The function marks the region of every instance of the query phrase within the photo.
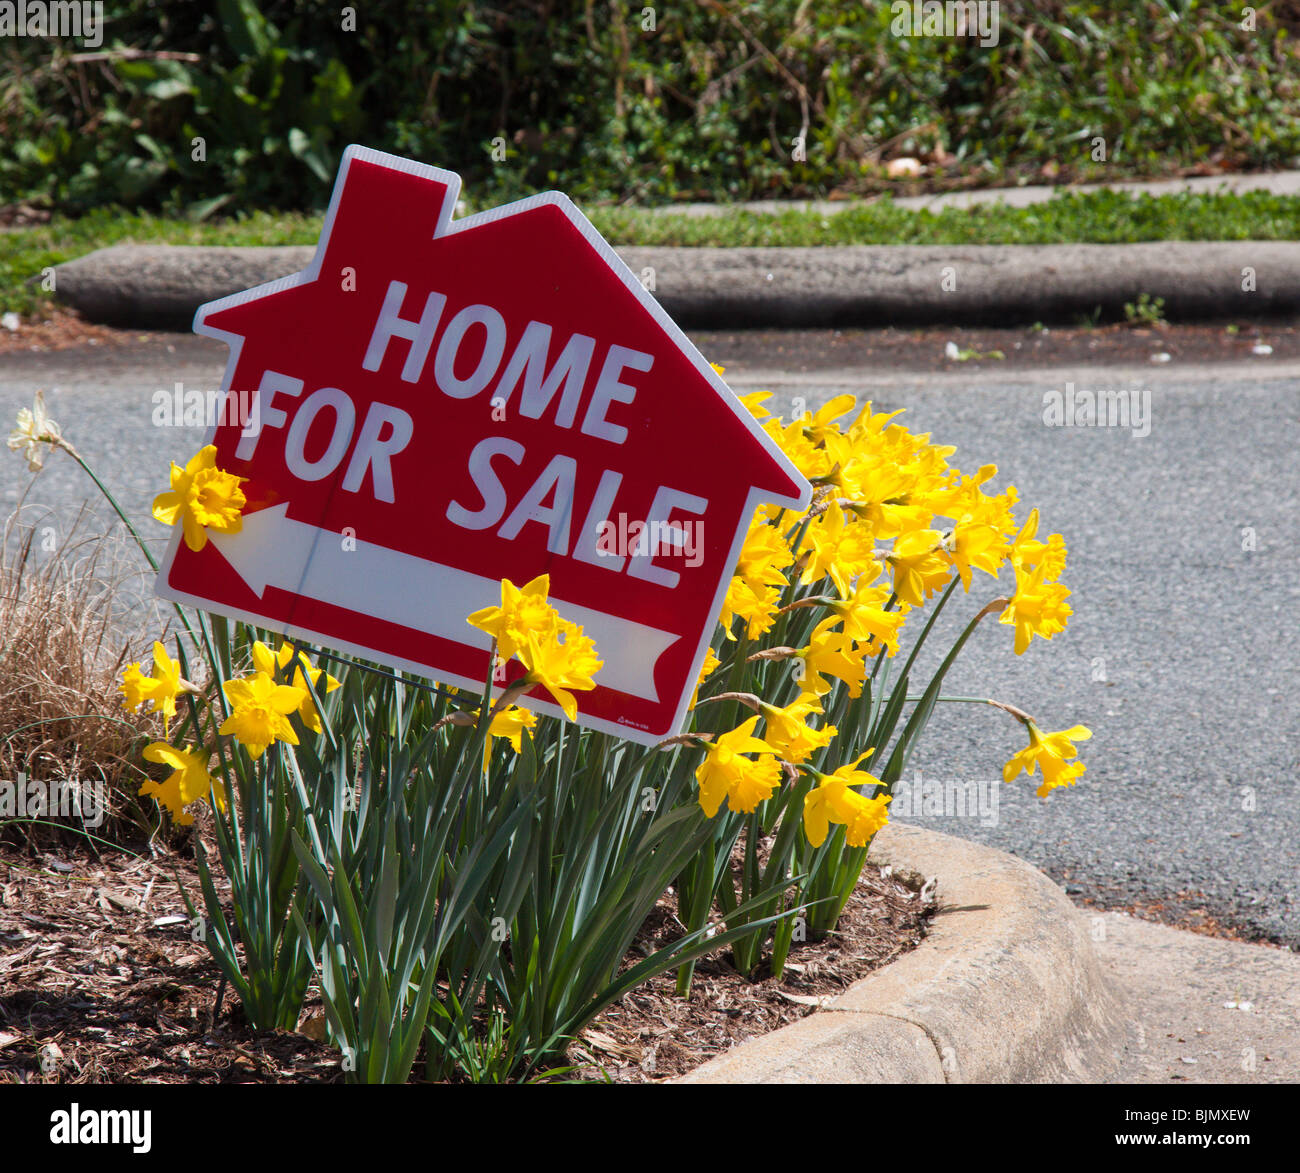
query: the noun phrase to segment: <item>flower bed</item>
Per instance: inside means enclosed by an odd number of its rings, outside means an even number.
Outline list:
[[[1005,765],[1004,779],[1041,772],[1041,797],[1083,774],[1074,743],[1091,735],[1083,725],[1046,733],[1024,710],[996,698],[944,694],[945,675],[980,622],[996,614],[1018,654],[1063,630],[1070,613],[1062,535],[1039,539],[1037,510],[1019,520],[1015,488],[990,493],[995,465],[965,475],[948,461],[954,452],[843,396],[785,422],[755,394],[742,400],[817,490],[806,512],[761,508],[752,519],[700,678],[688,728],[650,749],[574,726],[575,693],[595,687],[601,649],[550,604],[548,576],[501,584],[500,601],[464,618],[493,638],[493,665],[479,693],[453,689],[295,643],[239,623],[177,608],[180,634],[122,674],[123,704],[160,713],[169,735],[142,747],[142,760],[159,766],[139,788],[182,826],[202,803],[212,842],[195,841],[197,883],[185,886],[186,913],[254,1030],[293,1030],[314,998],[324,1006],[320,1026],[350,1082],[406,1082],[418,1068],[426,1080],[519,1081],[564,1066],[572,1043],[627,993],[672,972],[677,998],[689,996],[699,961],[723,949],[741,979],[784,974],[795,945],[836,931],[911,755],[939,703],[985,703],[1023,724],[1029,745]],[[248,479],[221,465],[211,445],[172,471],[153,513],[197,551],[216,533],[240,533]],[[914,680],[917,657],[942,609],[1010,571],[1012,589],[980,603],[932,677]],[[50,446],[64,451],[94,475],[37,400],[8,441],[38,471]],[[668,900],[680,930],[640,956],[646,924]],[[569,718],[537,717],[528,698],[551,697]]]

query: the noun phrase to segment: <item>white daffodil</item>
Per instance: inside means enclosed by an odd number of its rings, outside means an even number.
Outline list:
[[[37,390],[33,408],[21,408],[17,414],[17,428],[8,436],[7,445],[11,451],[21,451],[32,473],[42,470],[47,445],[52,446],[62,440],[59,426],[46,412],[43,391]]]

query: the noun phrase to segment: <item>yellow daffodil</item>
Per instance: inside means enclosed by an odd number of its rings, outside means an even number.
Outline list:
[[[756,715],[705,747],[705,758],[696,771],[700,805],[710,819],[716,815],[724,798],[728,800],[730,810],[750,813],[780,785],[782,768],[771,745],[753,734],[758,719]],[[757,758],[745,757],[751,753],[762,755]]]
[[[132,663],[123,674],[123,680],[118,689],[124,695],[123,706],[134,711],[147,702],[152,702],[152,710],[163,714],[165,724],[169,724],[177,712],[176,698],[183,693],[195,691],[194,687],[182,679],[180,663],[170,658],[162,644],[156,641],[153,646],[155,676],[144,675],[140,662]]]
[[[856,521],[850,522],[838,502],[833,503],[809,525],[805,537],[809,554],[801,579],[802,584],[807,585],[829,575],[841,593],[849,593],[853,580],[864,579],[869,582],[879,575],[881,568],[875,557],[875,542],[870,528]]]
[[[706,655],[697,679],[697,683],[692,695],[692,699],[689,706],[689,710],[693,710],[698,700],[699,689],[705,680],[720,665],[720,660],[711,646],[707,649]]]
[[[322,723],[308,685],[308,679],[318,695],[322,690],[327,694],[341,687],[341,682],[313,664],[307,655],[299,650],[296,655],[293,644],[283,643],[275,654],[261,641],[256,641],[253,648],[254,670],[283,680],[302,691],[304,699],[298,709],[299,717],[311,732],[319,734],[322,730]],[[285,672],[296,658],[290,677]]]
[[[259,670],[254,676],[228,681],[222,686],[232,711],[220,727],[220,733],[233,735],[245,746],[251,757],[258,758],[274,741],[283,741],[294,746],[300,743],[287,715],[299,709],[306,695],[301,688],[277,684],[272,676]]]
[[[814,413],[805,413],[799,421],[809,439],[815,443],[822,444],[831,436],[841,434],[837,421],[856,406],[856,398],[849,392],[833,398]]]
[[[143,756],[146,760],[170,766],[174,772],[164,781],[147,780],[140,788],[139,794],[153,797],[170,811],[174,821],[182,825],[190,825],[194,820],[184,809],[189,803],[206,798],[211,788],[221,810],[225,811],[225,791],[221,780],[212,778],[207,769],[210,756],[206,748],[196,751],[189,744],[182,750],[163,742],[153,742],[143,750]]]
[[[956,525],[944,542],[944,551],[951,563],[958,571],[965,592],[969,593],[973,567],[981,569],[996,579],[1005,552],[1002,535],[992,526],[977,522],[966,522]]]
[[[897,609],[885,610],[889,595],[888,589],[872,586],[860,580],[858,585],[842,599],[829,605],[831,610],[843,623],[843,630],[855,642],[867,645],[868,654],[875,656],[884,645],[890,658],[897,653],[899,634],[906,617],[905,605]]]
[[[741,579],[756,593],[769,586],[784,586],[789,581],[782,571],[793,562],[793,555],[781,534],[772,526],[757,518],[750,525],[734,572],[735,576]]]
[[[124,697],[123,706],[131,710],[137,710],[150,699],[150,695],[157,682],[151,677],[144,674],[140,662],[134,662],[124,671],[122,683],[118,686]]]
[[[217,468],[215,464],[216,447],[208,444],[192,458],[183,470],[173,462],[170,476],[171,490],[156,496],[153,505],[153,515],[161,524],[172,525],[181,520],[185,544],[193,551],[202,551],[208,540],[208,528],[220,533],[239,533],[242,527],[242,511],[247,501],[240,486],[246,479]]]
[[[840,810],[839,799],[846,787],[840,780],[827,777],[804,797],[804,830],[809,843],[814,847],[820,847],[827,837],[831,823],[839,820],[831,818]]]
[[[1043,735],[1033,722],[1027,722],[1030,745],[1016,754],[1005,764],[1003,772],[1004,781],[1010,782],[1022,771],[1032,776],[1036,765],[1042,769],[1043,782],[1036,792],[1041,798],[1057,787],[1072,784],[1086,769],[1083,763],[1071,760],[1078,754],[1073,742],[1091,739],[1091,730],[1079,724],[1066,730]]]
[[[734,618],[738,616],[746,622],[748,639],[755,639],[770,630],[775,620],[779,602],[780,592],[776,587],[762,587],[756,590],[743,578],[733,577],[729,585],[719,618],[727,639],[734,641],[736,637],[731,630]]]
[[[1034,635],[1048,640],[1064,629],[1072,609],[1064,600],[1072,593],[1060,583],[1044,581],[1045,564],[1041,564],[1030,573],[1018,569],[1016,573],[1017,589],[998,622],[1015,627],[1015,651],[1018,656],[1027,649]]]
[[[838,616],[830,616],[817,625],[807,646],[799,651],[798,655],[804,662],[804,678],[801,686],[803,691],[820,698],[830,692],[833,686],[824,674],[836,677],[848,685],[850,698],[860,696],[866,672],[864,661],[865,649],[854,645],[854,641],[845,633],[831,629],[840,622]]]
[[[810,480],[817,480],[831,474],[833,458],[823,445],[817,443],[805,434],[803,424],[797,420],[787,425],[777,416],[764,421],[762,426],[801,473]]]
[[[541,637],[533,630],[528,633],[526,646],[518,651],[519,658],[527,670],[527,674],[516,683],[544,687],[562,708],[569,720],[576,720],[577,706],[571,690],[587,691],[596,688],[593,676],[604,664],[596,655],[594,642],[582,633],[582,627],[558,618],[556,627]]]
[[[541,640],[555,629],[558,615],[547,599],[549,588],[549,575],[544,574],[533,579],[522,588],[518,588],[507,578],[501,582],[501,605],[480,609],[469,616],[466,622],[490,635],[497,641],[499,655],[503,662],[508,661],[528,645],[529,634],[534,634]]]
[[[496,715],[489,725],[489,736],[484,747],[484,768],[487,768],[491,755],[493,738],[505,738],[517,754],[521,751],[523,732],[536,728],[537,718],[535,713],[512,705]]]
[[[828,745],[838,732],[834,725],[815,730],[806,723],[812,713],[820,713],[820,707],[804,695],[791,704],[782,708],[760,702],[760,710],[765,719],[764,740],[773,747],[782,759],[793,764],[801,764],[814,752]]]
[[[773,392],[767,391],[755,391],[738,397],[740,401],[753,416],[760,422],[770,418],[771,414],[764,405],[767,400],[771,398]]]
[[[852,762],[842,766],[829,775],[813,773],[819,778],[819,785],[805,796],[804,815],[805,834],[812,846],[819,847],[824,842],[832,823],[846,826],[846,845],[863,848],[887,820],[887,807],[891,797],[867,798],[854,788],[858,786],[880,787],[879,778],[857,767],[872,752],[868,750]]]
[[[32,408],[19,408],[16,419],[16,426],[7,439],[7,446],[12,451],[21,452],[31,472],[35,473],[41,471],[47,450],[62,441],[59,425],[46,412],[43,390],[37,390]]]
[[[874,798],[868,798],[851,789],[847,789],[840,794],[837,812],[841,817],[837,820],[845,825],[845,842],[848,847],[859,848],[868,846],[875,835],[888,821],[887,808],[892,799],[887,795]]]
[[[904,534],[897,539],[887,559],[894,572],[894,592],[899,599],[913,606],[920,606],[934,593],[946,584],[950,576],[950,566],[943,549],[942,535],[932,530],[918,530]]]

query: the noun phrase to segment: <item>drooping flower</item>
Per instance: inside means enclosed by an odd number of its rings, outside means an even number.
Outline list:
[[[207,766],[210,756],[206,749],[195,750],[189,744],[182,750],[163,742],[154,742],[145,748],[142,755],[146,760],[170,766],[174,772],[164,781],[147,780],[140,788],[139,793],[145,796],[152,796],[170,811],[174,821],[181,825],[190,825],[194,818],[183,809],[189,804],[206,797],[211,789],[221,810],[225,811],[226,799],[223,783],[209,774]]]
[[[834,739],[838,729],[831,725],[816,730],[807,723],[811,715],[820,712],[820,708],[805,695],[783,708],[760,702],[760,710],[765,719],[764,740],[773,747],[782,759],[796,765],[805,761],[813,752],[826,746]]]
[[[1015,651],[1018,656],[1027,649],[1034,635],[1048,640],[1064,629],[1072,608],[1064,601],[1072,593],[1063,584],[1045,581],[1045,564],[1041,563],[1031,573],[1017,568],[1016,575],[1017,587],[1012,599],[999,618],[999,623],[1015,627]]]
[[[1004,781],[1010,782],[1022,771],[1032,776],[1036,765],[1041,768],[1043,781],[1036,793],[1041,797],[1058,787],[1072,784],[1087,769],[1082,762],[1072,761],[1078,752],[1072,742],[1091,739],[1091,731],[1081,724],[1059,732],[1043,734],[1032,721],[1027,723],[1030,744],[1011,758],[1003,768]]]
[[[724,798],[728,800],[730,810],[750,813],[780,785],[782,768],[771,745],[753,734],[759,717],[757,715],[705,746],[705,759],[696,769],[700,805],[710,819],[716,815]],[[756,758],[745,757],[751,753],[761,755]]]
[[[16,419],[16,426],[7,439],[7,446],[12,451],[21,452],[31,472],[35,473],[41,471],[47,450],[61,442],[62,438],[59,426],[46,412],[43,390],[37,390],[32,408],[19,408]]]
[[[209,529],[228,534],[239,533],[242,527],[242,511],[247,501],[240,485],[248,480],[215,467],[216,446],[207,444],[192,458],[183,470],[173,462],[170,477],[171,489],[157,496],[153,504],[153,515],[161,524],[172,525],[181,520],[185,544],[193,551],[200,551],[207,545]]]
[[[231,706],[231,712],[219,729],[220,733],[233,735],[245,746],[251,757],[258,758],[274,741],[283,741],[295,746],[300,743],[288,718],[289,714],[300,708],[306,695],[301,688],[277,684],[271,675],[260,671],[252,676],[224,682],[223,690]]]
[[[846,845],[853,847],[864,847],[887,820],[887,808],[891,796],[868,798],[854,788],[858,786],[880,787],[880,780],[868,772],[856,767],[871,753],[869,749],[851,763],[847,763],[828,775],[813,772],[819,779],[819,785],[805,796],[804,815],[805,834],[812,846],[819,847],[825,840],[831,824],[845,825],[846,830]]]

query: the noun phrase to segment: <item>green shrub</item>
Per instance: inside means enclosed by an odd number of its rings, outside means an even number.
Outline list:
[[[0,47],[0,135],[13,148],[0,155],[0,202],[38,198],[76,209],[103,203],[193,210],[321,207],[339,154],[353,140],[459,170],[480,202],[557,185],[589,201],[820,195],[892,187],[881,165],[894,155],[917,155],[950,184],[1053,174],[1066,178],[1107,178],[1191,168],[1285,166],[1300,154],[1299,66],[1280,11],[1260,6],[1247,30],[1240,6],[1187,0],[1123,0],[1107,6],[1058,0],[1002,3],[999,43],[986,49],[970,37],[895,37],[890,4],[843,0],[723,0],[671,5],[595,0],[375,0],[356,7],[354,32],[343,27],[350,9],[313,0],[218,0],[213,13],[193,4],[108,0],[105,46],[91,53],[70,41],[7,37]]]

